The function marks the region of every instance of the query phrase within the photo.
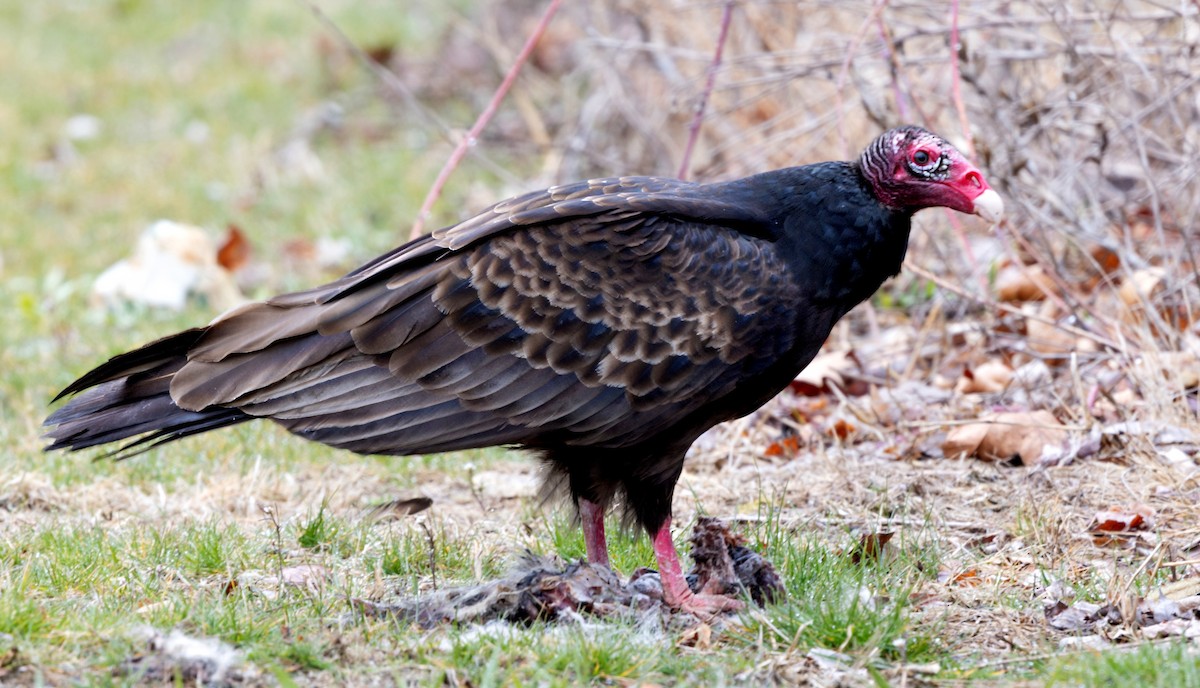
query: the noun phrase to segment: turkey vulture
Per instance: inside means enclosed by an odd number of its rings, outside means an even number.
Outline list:
[[[520,195],[378,257],[330,284],[241,306],[205,326],[180,332],[113,358],[68,386],[59,396],[78,395],[47,418],[52,449],[79,449],[129,439],[116,453],[128,455],[183,437],[264,417],[299,436],[362,454],[408,455],[503,445],[532,450],[546,463],[548,485],[564,487],[579,510],[590,562],[608,564],[603,515],[617,504],[652,537],[668,605],[706,613],[738,606],[731,598],[689,591],[669,531],[672,496],[689,445],[714,424],[749,414],[785,387],[813,358],[838,320],[902,267],[914,211],[937,205],[998,220],[1003,204],[975,167],[941,137],[911,125],[886,132],[870,144],[855,162],[821,162],[708,185],[650,176],[595,179]]]

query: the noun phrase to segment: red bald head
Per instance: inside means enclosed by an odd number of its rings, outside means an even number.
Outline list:
[[[964,158],[960,152],[941,137],[918,127],[908,126],[886,131],[866,148],[859,161],[863,174],[872,186],[876,196],[883,205],[898,210],[914,211],[928,207],[947,207],[961,212],[977,214],[992,222],[998,221],[1003,213],[1003,203],[999,196],[988,184],[979,170]]]

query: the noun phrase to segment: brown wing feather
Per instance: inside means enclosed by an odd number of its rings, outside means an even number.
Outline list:
[[[232,405],[251,415],[275,419],[291,431],[338,447],[378,453],[408,453],[510,442],[537,445],[552,436],[568,443],[622,446],[643,440],[680,418],[732,385],[761,356],[792,344],[762,339],[764,331],[777,330],[779,296],[763,290],[769,276],[787,270],[770,245],[735,229],[758,218],[754,210],[725,202],[694,185],[660,179],[622,178],[555,188],[513,199],[462,223],[395,251],[325,287],[248,306],[215,321],[195,344],[171,384],[172,397],[185,410]]]

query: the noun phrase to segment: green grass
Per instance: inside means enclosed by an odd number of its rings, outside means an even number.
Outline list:
[[[435,521],[429,530],[410,523],[398,532],[333,515],[324,507],[282,528],[267,520],[251,528],[215,519],[147,527],[143,525],[62,527],[52,522],[25,532],[7,532],[0,545],[4,592],[0,597],[0,621],[34,667],[49,670],[63,661],[105,674],[137,648],[135,628],[141,624],[219,638],[237,647],[259,667],[328,672],[331,677],[353,675],[357,668],[340,660],[335,648],[345,642],[345,630],[330,622],[349,614],[345,598],[365,595],[377,569],[394,592],[411,591],[430,580],[430,541],[441,584],[475,580],[472,554],[480,544],[471,535],[443,528]],[[825,647],[849,654],[864,665],[895,662],[895,639],[905,637],[910,661],[927,656],[936,628],[913,629],[908,622],[907,594],[925,574],[914,563],[932,556],[921,548],[902,550],[899,557],[860,565],[808,539],[779,531],[770,551],[787,585],[789,601],[746,616],[745,628],[717,636],[714,647],[701,651],[676,648],[680,632],[611,622],[583,626],[538,624],[532,627],[447,628],[431,633],[384,621],[362,621],[349,632],[360,642],[400,650],[390,669],[410,676],[409,661],[433,667],[436,675],[468,680],[477,685],[562,685],[628,679],[710,685],[730,682],[768,655],[788,647]],[[257,583],[285,566],[316,564],[332,572],[331,580],[315,588]],[[653,563],[643,537],[617,536],[612,541],[613,558],[626,568]],[[553,519],[541,541],[550,552],[569,558],[579,555],[579,542],[567,537],[559,549],[551,533],[570,530],[570,519],[561,514]],[[497,576],[507,565],[504,558],[487,556],[483,577]]]
[[[1141,688],[1194,688],[1200,685],[1200,654],[1194,645],[1179,641],[1163,645],[1143,645],[1123,651],[1097,652],[1061,659],[1053,664],[1047,673],[1046,686],[1084,686],[1088,688],[1117,688],[1123,686],[1137,686]]]

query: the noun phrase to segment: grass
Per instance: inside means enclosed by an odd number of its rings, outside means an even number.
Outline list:
[[[1200,685],[1200,656],[1194,648],[1183,642],[1174,642],[1164,645],[1150,645],[1142,646],[1126,651],[1097,653],[1056,661],[1047,673],[1047,686],[1086,686],[1090,687],[1143,686],[1147,688],[1163,688]]]
[[[928,558],[928,551],[902,552],[897,560],[861,565],[803,538],[780,539],[771,550],[787,586],[790,601],[750,615],[742,629],[717,642],[726,650],[678,651],[676,632],[611,623],[561,626],[448,628],[430,634],[387,622],[363,621],[348,630],[335,621],[348,615],[345,598],[369,595],[374,571],[380,572],[388,589],[404,591],[430,584],[428,534],[416,526],[401,533],[331,517],[324,508],[282,532],[265,520],[252,527],[213,520],[156,526],[77,526],[68,528],[49,522],[23,533],[6,532],[0,551],[5,593],[0,596],[0,621],[35,673],[65,662],[107,674],[135,647],[135,627],[176,628],[230,642],[260,667],[279,666],[288,671],[318,671],[354,677],[359,668],[339,661],[334,648],[357,639],[367,644],[355,652],[373,654],[394,646],[404,648],[393,669],[404,674],[409,660],[477,685],[571,685],[583,681],[631,678],[711,685],[731,681],[766,656],[790,647],[829,647],[865,661],[895,662],[897,639],[906,638],[909,660],[927,656],[935,630],[908,627],[907,599],[921,573],[912,563]],[[469,555],[477,541],[435,526],[433,556],[442,581],[467,581],[477,577]],[[333,573],[329,581],[312,589],[263,581],[277,569],[304,563],[323,566]],[[642,538],[618,537],[613,540],[614,560],[650,564]],[[483,577],[497,576],[504,566],[490,562],[482,567]],[[564,516],[550,524],[555,532],[570,525]]]

